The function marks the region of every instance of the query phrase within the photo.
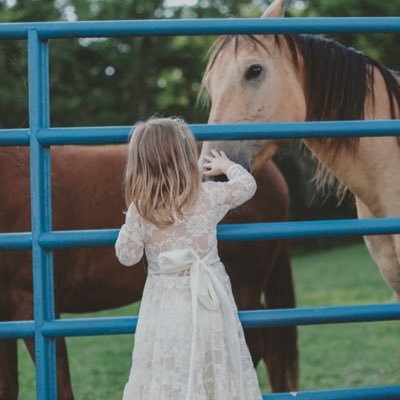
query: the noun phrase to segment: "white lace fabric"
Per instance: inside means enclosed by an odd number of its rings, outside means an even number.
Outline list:
[[[174,224],[165,228],[159,228],[143,219],[133,205],[129,206],[125,223],[121,229],[115,246],[118,259],[124,265],[135,265],[146,252],[149,275],[147,279],[141,304],[129,379],[124,391],[123,400],[260,400],[261,396],[256,375],[244,337],[243,330],[238,318],[229,278],[218,256],[217,248],[216,225],[229,210],[245,202],[254,195],[256,188],[255,180],[241,165],[235,164],[227,170],[228,182],[202,182],[199,196],[194,205],[185,213],[184,218],[176,220]],[[163,252],[190,249],[202,259],[211,259],[213,275],[221,283],[230,307],[235,314],[234,321],[236,328],[233,332],[225,329],[226,322],[220,308],[211,310],[197,303],[194,360],[190,358],[193,335],[190,269],[166,274],[161,273],[158,258]],[[238,393],[237,381],[231,361],[228,344],[233,339],[237,341],[242,377],[242,392]],[[189,388],[188,383],[189,374],[191,383]]]
[[[149,272],[153,273],[158,270],[157,258],[160,253],[176,249],[193,248],[201,258],[217,250],[216,226],[229,210],[238,206],[246,201],[254,195],[256,188],[255,180],[241,165],[233,164],[227,172],[229,182],[215,182],[209,181],[202,183],[199,197],[193,206],[182,219],[178,219],[174,225],[161,229],[148,222],[144,221],[133,204],[128,209],[125,223],[121,229],[115,246],[118,259],[123,265],[130,266],[139,262],[143,255],[144,248],[149,266]]]

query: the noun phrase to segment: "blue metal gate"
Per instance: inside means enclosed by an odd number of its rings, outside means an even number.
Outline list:
[[[32,249],[34,296],[34,321],[0,322],[0,339],[34,337],[35,343],[37,400],[53,400],[57,397],[55,337],[131,333],[136,327],[137,318],[103,318],[60,320],[55,319],[52,250],[58,248],[113,244],[117,236],[117,230],[67,231],[52,231],[50,145],[123,143],[127,141],[130,127],[50,128],[48,40],[53,38],[167,35],[250,34],[285,33],[382,32],[400,32],[400,17],[387,18],[332,18],[174,20],[18,23],[0,25],[0,39],[26,39],[28,48],[29,108],[29,129],[0,129],[0,146],[21,145],[30,146],[31,211],[32,232],[0,233],[0,249]],[[400,121],[354,121],[299,123],[277,123],[242,125],[191,125],[198,140],[322,137],[327,136],[389,136],[400,135]],[[400,218],[384,218],[380,219],[244,224],[219,227],[218,234],[220,240],[242,240],[400,233]],[[244,327],[318,324],[390,320],[400,320],[400,304],[375,305],[239,312]],[[337,400],[342,399],[400,399],[400,385],[393,386],[263,395],[265,399]]]

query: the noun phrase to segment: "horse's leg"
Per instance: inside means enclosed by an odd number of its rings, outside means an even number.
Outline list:
[[[0,340],[0,400],[17,400],[18,396],[18,372],[17,339],[9,339],[7,340]],[[2,268],[0,272],[0,321],[8,322],[8,321],[13,320],[13,310],[10,293],[14,291],[15,288],[11,285],[8,279],[8,273],[3,274],[6,269],[4,259],[1,260]]]
[[[396,255],[397,261],[395,268],[396,268],[397,274],[397,281],[396,290],[394,291],[394,295],[395,301],[400,303],[400,234],[396,234],[398,235],[391,235],[391,238],[394,244],[394,250]]]
[[[68,360],[64,338],[57,339],[56,349],[57,357],[57,376],[58,396],[58,400],[74,400],[71,383],[69,369]],[[14,291],[13,314],[13,319],[17,321],[20,320],[33,320],[33,293],[25,290]],[[25,344],[34,363],[35,361],[34,338],[30,338],[28,339],[24,339]],[[58,313],[55,317],[59,318]]]
[[[57,378],[58,400],[74,400],[72,389],[67,352],[65,340],[64,338],[57,338],[56,343],[57,365]],[[26,339],[25,342],[27,348],[33,360],[34,360],[34,341],[31,339]]]
[[[297,336],[297,329],[294,325],[289,327],[264,328],[265,351],[263,357],[267,367],[271,387],[273,392],[279,392],[296,391],[298,386],[298,359]],[[273,269],[270,275],[266,286],[265,295],[268,309],[285,308],[294,308],[296,305],[289,250],[286,242],[283,242]]]
[[[263,307],[260,301],[261,293],[255,290],[254,286],[246,286],[242,284],[236,286],[233,280],[232,285],[233,293],[238,310],[242,311],[249,310],[262,309]],[[258,363],[262,358],[264,352],[263,329],[245,329],[244,331],[245,339],[251,355],[254,366],[256,367]]]
[[[58,396],[58,400],[74,400],[70,376],[67,352],[64,338],[58,338],[56,342],[57,366],[57,378]],[[33,361],[35,362],[35,354],[34,339],[24,339],[26,346]],[[33,319],[33,315],[25,316],[28,308],[32,314],[33,310],[33,306],[27,308],[26,303],[24,308],[19,311],[24,314],[21,316],[17,316],[17,320],[28,319]],[[59,315],[56,315],[56,318],[59,318]]]
[[[397,262],[399,272],[400,270],[400,236],[399,234],[393,236],[394,240],[396,254],[397,256]],[[400,292],[395,291],[397,292],[394,293],[395,299],[396,301],[400,303]]]
[[[245,340],[249,350],[253,363],[254,367],[256,367],[261,359],[262,359],[263,353],[265,349],[264,348],[263,333],[261,329],[244,329]],[[250,310],[261,309],[263,305],[259,304],[245,309],[241,309],[242,311],[246,310]]]
[[[394,296],[397,301],[400,301],[400,235],[381,235],[377,236],[374,235],[370,236],[364,236],[364,240],[371,256],[378,266],[383,278],[389,287],[393,290]],[[360,199],[356,197],[357,213],[359,218],[375,218],[375,217]]]
[[[17,354],[17,339],[12,339],[10,340],[0,340],[0,400],[17,400],[18,396],[18,377]]]

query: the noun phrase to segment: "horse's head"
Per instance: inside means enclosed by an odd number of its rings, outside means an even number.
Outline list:
[[[293,55],[285,39],[274,35],[221,36],[214,44],[208,65],[204,75],[203,85],[211,100],[211,109],[209,117],[209,123],[226,123],[294,121],[304,121],[306,110],[305,100],[299,70],[293,61]],[[205,143],[202,154],[207,153],[211,146],[226,150],[229,156],[248,167],[258,153],[265,148],[267,143],[277,145],[274,141],[258,141],[251,144],[241,142]],[[284,0],[275,0],[263,14],[262,18],[284,17]],[[267,158],[272,156],[276,147],[267,146]]]

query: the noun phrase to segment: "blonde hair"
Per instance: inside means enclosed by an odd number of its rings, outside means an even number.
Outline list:
[[[199,192],[201,176],[197,163],[198,157],[198,152],[195,140],[190,130],[183,120],[172,118],[152,118],[145,122],[138,123],[131,134],[128,150],[128,156],[125,174],[124,188],[125,192],[125,200],[127,207],[133,202],[142,217],[159,227],[164,227],[174,223],[176,217],[182,218],[184,209],[193,204],[197,197]]]

